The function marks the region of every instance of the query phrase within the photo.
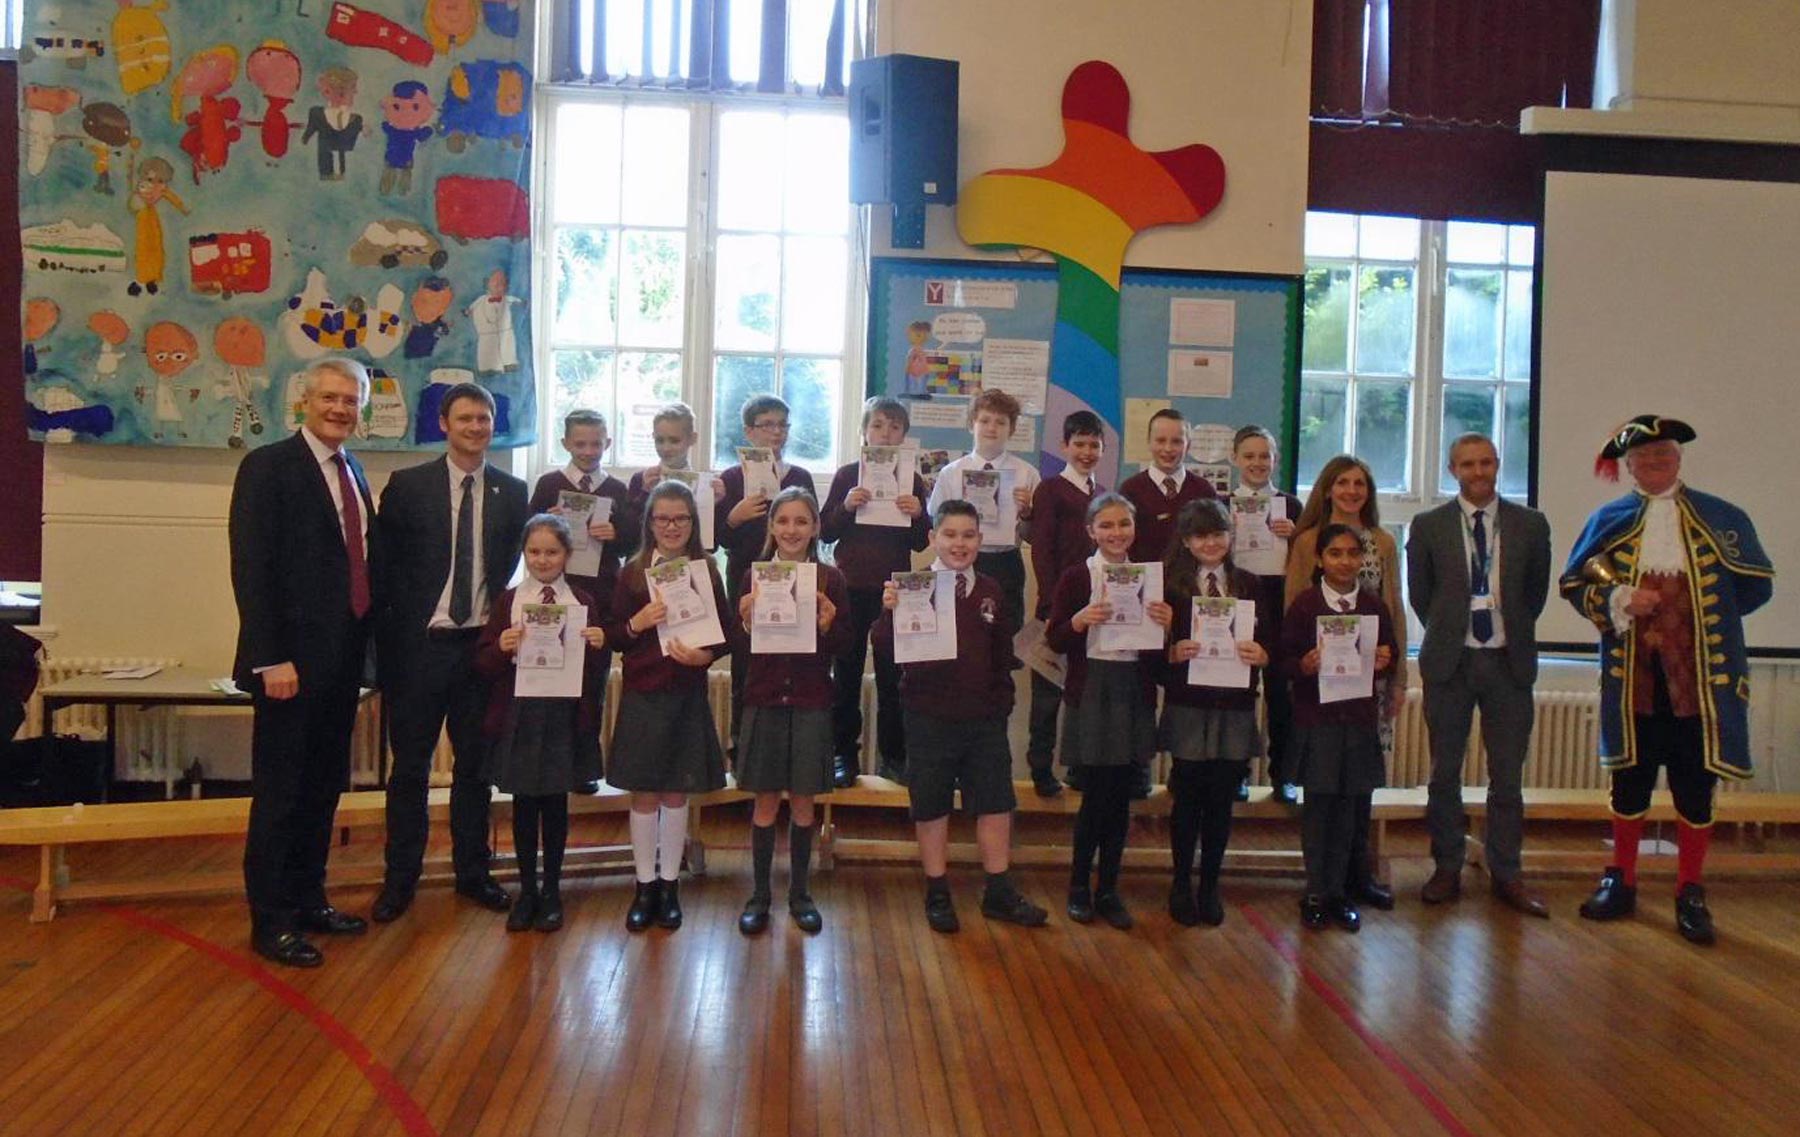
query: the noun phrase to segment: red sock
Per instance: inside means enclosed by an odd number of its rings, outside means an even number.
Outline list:
[[[1710,826],[1704,828],[1691,825],[1683,821],[1678,821],[1678,889],[1688,884],[1699,884],[1712,830]]]
[[[1636,869],[1639,853],[1639,844],[1645,825],[1644,818],[1625,818],[1615,816],[1612,823],[1615,848],[1614,859],[1621,872],[1626,887],[1636,887]]]

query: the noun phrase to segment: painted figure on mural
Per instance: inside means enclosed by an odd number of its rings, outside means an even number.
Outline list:
[[[130,338],[130,328],[126,321],[116,313],[109,310],[100,310],[88,316],[86,327],[100,339],[100,346],[96,357],[95,370],[96,381],[103,384],[114,378],[124,357],[122,349]]]
[[[134,136],[129,118],[123,108],[109,102],[95,102],[83,107],[82,129],[87,139],[87,146],[93,158],[93,168],[95,176],[94,191],[112,197],[115,192],[112,184],[111,170],[121,151],[126,149],[137,150],[141,142]]]
[[[430,138],[433,132],[431,124],[437,109],[425,83],[414,80],[404,80],[395,84],[390,95],[381,100],[383,119],[382,129],[385,135],[384,166],[379,188],[381,194],[407,194],[411,191],[412,175],[418,147]]]
[[[174,381],[195,363],[198,357],[198,343],[191,331],[177,323],[162,321],[151,325],[145,333],[145,353],[149,366],[156,377],[154,386],[153,437],[160,441],[172,430],[181,438],[187,437],[181,408]],[[140,400],[146,393],[139,387]],[[194,394],[190,389],[190,401]]]
[[[144,292],[154,295],[158,292],[165,270],[165,254],[162,222],[158,208],[165,201],[184,215],[189,211],[186,203],[168,187],[173,175],[173,165],[159,157],[145,159],[135,172],[134,188],[127,204],[136,219],[134,277],[127,290],[132,297]]]
[[[180,148],[190,156],[195,184],[199,184],[202,174],[221,171],[227,163],[231,146],[241,138],[241,104],[236,98],[224,97],[237,76],[238,53],[235,47],[221,44],[195,53],[177,74],[171,89],[171,109],[173,120],[188,126],[180,141]],[[183,109],[190,98],[197,100],[196,109],[183,115]]]
[[[287,111],[300,87],[302,68],[298,57],[280,41],[268,40],[252,52],[246,61],[246,77],[266,98],[268,104],[262,119],[249,123],[260,127],[260,138],[265,154],[272,159],[284,158],[288,150],[292,131],[300,128],[300,124],[290,121]]]
[[[247,421],[251,436],[260,436],[264,431],[264,423],[252,391],[269,389],[269,378],[263,369],[266,357],[266,341],[262,329],[252,321],[241,317],[232,317],[220,322],[214,333],[214,350],[227,368],[226,378],[217,385],[216,393],[233,403],[232,429],[226,443],[233,449],[245,448],[244,429]]]
[[[342,181],[346,171],[346,155],[354,150],[364,130],[363,117],[353,110],[359,80],[355,71],[342,67],[333,67],[320,74],[316,84],[325,104],[310,109],[306,126],[301,139],[302,145],[315,139],[318,175],[321,181]]]
[[[485,294],[465,308],[465,314],[469,316],[478,336],[477,357],[477,370],[482,373],[510,372],[518,368],[517,344],[513,321],[513,309],[523,304],[521,298],[507,294],[508,276],[504,269],[496,269],[487,278]]]
[[[453,293],[449,280],[439,276],[424,278],[415,290],[410,300],[414,323],[406,335],[403,351],[404,358],[423,359],[432,357],[439,340],[449,335],[449,325],[445,317],[453,302]]]

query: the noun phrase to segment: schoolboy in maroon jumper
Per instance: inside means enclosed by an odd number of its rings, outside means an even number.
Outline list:
[[[1064,418],[1062,452],[1066,463],[1059,476],[1042,479],[1033,494],[1029,539],[1032,562],[1037,584],[1036,619],[1048,622],[1052,596],[1065,570],[1082,562],[1095,551],[1087,523],[1087,511],[1096,494],[1104,491],[1092,474],[1104,451],[1104,427],[1096,414],[1084,410],[1071,413]],[[1027,760],[1036,794],[1054,798],[1062,789],[1052,771],[1058,716],[1064,693],[1051,681],[1032,671]],[[1073,776],[1071,784],[1079,788],[1079,776]]]
[[[1136,537],[1129,556],[1133,562],[1161,562],[1169,554],[1180,510],[1190,501],[1216,498],[1216,492],[1209,482],[1187,470],[1185,463],[1189,445],[1189,427],[1181,411],[1166,407],[1152,415],[1147,431],[1151,464],[1123,481],[1118,490],[1136,510]]]
[[[1017,804],[1011,780],[1007,725],[1014,699],[1013,671],[1019,666],[1011,645],[1019,627],[998,582],[973,570],[981,542],[979,513],[971,503],[953,499],[941,504],[934,517],[932,545],[938,554],[931,570],[957,573],[955,612],[957,651],[955,659],[902,664],[901,700],[907,726],[909,795],[927,881],[925,913],[933,931],[955,933],[959,924],[947,877],[948,819],[960,787],[965,810],[976,815],[976,838],[987,879],[981,909],[987,918],[1036,927],[1047,921],[1047,912],[1024,897],[1009,878],[1011,815]],[[873,631],[877,650],[894,648],[893,612],[899,599],[891,581],[883,590],[883,614]]]
[[[930,526],[924,510],[924,481],[915,473],[911,490],[895,499],[899,511],[913,520],[909,528],[859,524],[856,511],[869,500],[867,491],[857,487],[861,461],[853,461],[838,469],[828,492],[822,514],[822,540],[835,543],[834,560],[848,583],[849,611],[842,617],[850,626],[845,648],[834,663],[834,783],[839,789],[854,784],[859,768],[858,754],[863,725],[861,704],[864,667],[870,632],[881,613],[881,590],[891,573],[910,569],[912,554],[928,546]],[[875,652],[879,776],[903,781],[905,764],[904,731],[899,701],[899,670],[891,655]],[[865,403],[862,426],[864,446],[898,446],[903,444],[911,421],[905,403],[889,397],[874,397]]]
[[[635,522],[642,517],[649,494],[665,477],[667,471],[689,471],[691,450],[698,440],[694,412],[684,403],[677,401],[662,406],[653,417],[653,444],[658,456],[658,464],[632,474],[627,486],[627,508]],[[715,501],[722,492],[722,488],[716,478],[712,482]],[[624,554],[628,556],[636,550],[635,546]],[[640,534],[640,539],[648,538],[648,534]]]
[[[1278,452],[1273,433],[1260,425],[1250,424],[1241,427],[1234,436],[1231,464],[1238,471],[1238,484],[1231,493],[1233,498],[1266,495],[1271,498],[1270,529],[1278,539],[1292,540],[1302,508],[1300,499],[1273,486],[1272,479]],[[1287,685],[1281,681],[1264,684],[1267,732],[1268,776],[1275,800],[1291,806],[1299,802],[1294,772],[1288,760],[1291,713]],[[1285,607],[1285,574],[1256,574],[1258,614],[1266,610],[1278,619]],[[1239,786],[1237,801],[1248,801],[1248,777]]]
[[[1322,572],[1321,580],[1297,596],[1285,614],[1277,667],[1292,683],[1293,759],[1304,790],[1302,837],[1308,886],[1300,908],[1304,925],[1317,930],[1332,922],[1353,933],[1360,928],[1360,913],[1346,894],[1352,848],[1359,822],[1358,797],[1371,794],[1386,780],[1378,723],[1381,712],[1380,695],[1327,703],[1319,702],[1320,651],[1317,645],[1317,617],[1340,613],[1376,617],[1379,631],[1374,666],[1377,677],[1394,666],[1395,639],[1392,621],[1383,602],[1357,582],[1363,556],[1361,538],[1350,526],[1331,522],[1319,529],[1317,550]]]

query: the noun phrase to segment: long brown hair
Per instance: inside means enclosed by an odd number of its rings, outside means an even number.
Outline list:
[[[814,562],[818,560],[820,512],[816,498],[808,488],[797,486],[784,487],[772,500],[766,515],[767,520],[765,538],[758,560],[767,561],[773,558],[776,546],[773,523],[776,512],[785,504],[798,501],[805,505],[811,515],[814,526],[814,534],[808,544],[805,560]]]
[[[1332,507],[1330,492],[1337,479],[1352,469],[1360,470],[1364,477],[1368,491],[1359,523],[1364,530],[1373,530],[1379,527],[1376,483],[1369,465],[1355,455],[1341,454],[1329,460],[1322,469],[1296,524],[1296,529],[1300,531],[1321,526],[1330,520]]]
[[[688,540],[682,555],[688,559],[706,559],[707,554],[699,538],[697,505],[691,489],[679,480],[669,479],[661,482],[652,489],[645,503],[642,530],[645,538],[629,564],[641,573],[649,568],[657,551],[656,529],[651,519],[658,501],[677,500],[687,509],[690,517]]]
[[[1200,562],[1187,546],[1188,538],[1223,532],[1232,534],[1232,520],[1226,503],[1217,499],[1204,498],[1188,502],[1179,512],[1171,545],[1164,559],[1164,588],[1167,601],[1179,610],[1184,609],[1197,593]],[[1235,595],[1229,587],[1237,571],[1229,551],[1221,564],[1227,595]]]

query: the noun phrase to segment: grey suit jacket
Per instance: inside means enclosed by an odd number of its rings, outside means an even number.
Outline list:
[[[1407,574],[1410,605],[1426,628],[1418,656],[1421,674],[1425,682],[1444,682],[1456,673],[1469,627],[1470,571],[1459,501],[1454,499],[1413,518],[1407,541]],[[1521,686],[1533,684],[1537,671],[1536,622],[1545,607],[1551,581],[1550,530],[1543,513],[1500,499],[1494,524],[1499,535],[1499,579],[1494,583],[1509,669]]]

